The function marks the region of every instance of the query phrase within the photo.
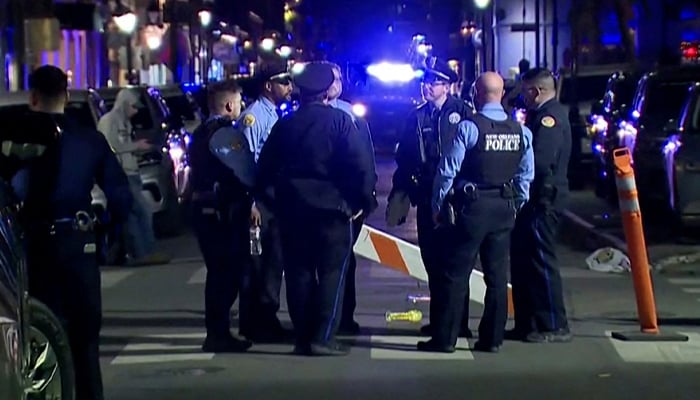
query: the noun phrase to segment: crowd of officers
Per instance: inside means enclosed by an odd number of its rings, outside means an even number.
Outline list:
[[[208,87],[209,117],[194,133],[190,148],[191,176],[190,200],[194,229],[206,265],[205,308],[206,337],[202,350],[209,352],[243,352],[256,343],[294,340],[294,353],[302,355],[344,355],[349,350],[335,339],[338,333],[357,334],[361,328],[354,319],[355,297],[353,247],[364,219],[376,209],[374,150],[368,123],[352,114],[350,104],[339,99],[343,85],[340,67],[329,62],[311,62],[293,76],[283,67],[270,66],[258,74],[259,98],[241,113],[241,88],[229,81]],[[525,127],[514,122],[503,110],[504,81],[492,71],[482,74],[475,84],[475,111],[448,91],[458,77],[446,64],[434,60],[426,68],[421,89],[425,102],[407,118],[396,155],[397,167],[386,213],[389,226],[404,223],[410,206],[416,206],[419,244],[431,287],[430,323],[420,330],[432,339],[418,343],[418,351],[453,352],[458,337],[472,337],[468,325],[469,277],[479,255],[488,291],[475,350],[498,352],[505,338],[537,343],[571,341],[564,305],[554,242],[559,216],[568,194],[567,167],[572,138],[566,112],[556,99],[555,79],[548,70],[534,69],[522,76],[522,94],[530,109]],[[113,220],[125,221],[132,207],[133,199],[127,177],[104,136],[65,117],[68,78],[58,67],[42,66],[30,74],[30,112],[8,122],[1,132],[0,175],[22,201],[31,294],[48,305],[64,324],[71,345],[76,373],[78,400],[103,399],[99,362],[99,333],[102,319],[100,285],[90,194],[95,182],[105,193]],[[277,317],[283,271],[294,336],[285,330]],[[276,105],[289,99],[293,84],[300,90],[301,106],[295,113],[279,118]],[[505,332],[509,257],[515,314],[515,329]],[[261,227],[262,254],[251,256],[250,227]],[[240,337],[230,332],[231,306],[240,298]]]

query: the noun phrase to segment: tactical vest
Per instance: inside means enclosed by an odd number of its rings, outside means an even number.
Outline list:
[[[481,114],[476,114],[472,118],[478,129],[479,135],[476,145],[468,150],[457,178],[485,188],[497,188],[513,179],[517,171],[524,153],[524,142],[522,129],[519,124],[509,119],[501,121],[492,120]]]
[[[219,160],[211,151],[209,145],[212,135],[219,129],[231,126],[232,122],[229,118],[216,118],[209,120],[202,124],[194,131],[188,152],[191,171],[190,176],[191,191],[203,193],[213,192],[216,184],[218,183],[220,194],[224,194],[229,200],[233,200],[237,197],[245,195],[246,191],[245,187],[235,175],[232,170]]]

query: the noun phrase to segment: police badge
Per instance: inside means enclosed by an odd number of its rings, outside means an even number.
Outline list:
[[[449,122],[452,124],[458,124],[461,120],[462,119],[460,114],[456,112],[452,112],[448,117]]]

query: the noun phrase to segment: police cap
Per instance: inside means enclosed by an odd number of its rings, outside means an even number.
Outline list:
[[[324,62],[311,62],[304,65],[302,69],[292,76],[295,84],[303,95],[317,95],[329,90],[335,79],[332,64]]]
[[[459,80],[457,73],[452,70],[446,62],[436,59],[426,61],[427,67],[423,79],[424,82],[430,83],[435,82],[454,83]]]
[[[270,81],[285,84],[289,83],[291,78],[287,68],[286,64],[282,63],[272,62],[267,64],[262,65],[256,75],[259,77],[259,82],[264,83]]]

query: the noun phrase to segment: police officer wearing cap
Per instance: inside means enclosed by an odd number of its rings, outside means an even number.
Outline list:
[[[276,342],[285,339],[285,332],[277,316],[279,310],[283,265],[277,222],[265,201],[256,201],[253,206],[253,223],[261,226],[262,255],[254,256],[246,277],[246,293],[240,316],[241,334],[256,342]],[[260,96],[241,115],[238,121],[248,142],[256,163],[273,127],[278,120],[278,104],[291,99],[292,86],[286,65],[282,63],[272,63],[262,66],[256,77]]]
[[[552,73],[548,69],[538,68],[526,72],[522,78],[522,93],[529,110],[525,124],[532,130],[535,159],[535,175],[530,192],[530,199],[518,216],[513,234],[511,261],[511,278],[515,316],[515,328],[507,333],[508,338],[538,343],[549,342],[567,342],[572,339],[569,329],[563,297],[562,285],[556,253],[556,235],[560,217],[568,196],[568,184],[567,171],[571,150],[571,129],[566,108],[556,100],[556,83]]]
[[[332,67],[326,63],[308,63],[294,80],[301,93],[301,107],[294,113],[283,117],[275,126],[260,156],[256,192],[261,192],[270,186],[274,187],[274,203],[276,216],[279,220],[284,254],[287,301],[296,336],[295,353],[306,355],[344,355],[348,351],[335,341],[335,336],[340,322],[346,273],[353,246],[353,219],[369,214],[376,206],[374,191],[376,178],[371,160],[363,149],[362,140],[350,116],[328,105],[328,92],[334,80]]]
[[[334,63],[330,63],[334,74],[334,81],[328,92],[329,99],[328,103],[333,107],[342,110],[350,116],[357,127],[364,145],[364,150],[369,158],[372,160],[371,164],[375,166],[375,150],[368,122],[364,119],[364,115],[359,115],[353,111],[352,105],[347,101],[340,99],[343,91],[343,80],[342,71],[339,65]],[[344,334],[355,335],[360,332],[360,326],[354,319],[354,314],[356,306],[356,289],[355,278],[357,262],[354,252],[351,255],[346,282],[344,296],[341,321],[339,329],[339,333]],[[354,220],[353,230],[354,234],[354,239],[353,243],[356,243],[365,220],[365,216],[361,216]],[[376,177],[376,171],[374,173]]]
[[[509,119],[500,102],[504,94],[504,81],[496,72],[486,72],[477,79],[475,102],[478,112],[469,120],[461,122],[452,146],[442,158],[434,181],[433,206],[435,223],[448,225],[445,240],[445,256],[438,268],[432,274],[430,319],[432,340],[417,343],[419,351],[454,352],[464,313],[464,299],[469,297],[469,278],[477,257],[480,256],[486,287],[484,311],[479,328],[479,339],[473,347],[479,351],[498,352],[502,344],[507,316],[507,282],[509,242],[517,211],[528,198],[529,185],[533,178],[532,134],[528,129]],[[455,217],[453,222],[441,211],[448,205],[454,209]]]
[[[473,115],[472,111],[465,102],[449,93],[450,85],[458,81],[458,76],[447,64],[435,59],[425,72],[422,87],[423,98],[427,101],[410,114],[404,129],[400,136],[396,156],[397,168],[393,177],[393,187],[388,199],[387,222],[390,227],[404,222],[410,205],[417,206],[417,222],[418,240],[422,258],[428,275],[430,288],[432,272],[439,267],[443,229],[436,229],[432,220],[431,196],[433,182],[440,158],[446,153],[458,131],[459,123]],[[469,299],[465,297],[465,317],[461,333],[466,337],[472,337],[468,327],[468,305]],[[420,328],[425,335],[430,334],[430,324]]]
[[[91,191],[96,182],[107,197],[110,214],[120,223],[128,216],[133,201],[127,178],[104,136],[95,130],[81,126],[63,114],[68,97],[68,79],[63,71],[53,66],[42,66],[31,73],[29,80],[30,96],[29,113],[12,121],[3,121],[0,172],[3,178],[11,181],[16,193],[24,203],[23,214],[26,231],[26,250],[29,275],[29,293],[47,305],[63,323],[69,339],[75,372],[76,400],[99,400],[104,398],[99,358],[99,335],[102,319],[101,288],[91,203]]]
[[[254,178],[254,160],[246,139],[239,127],[232,125],[232,121],[241,114],[241,90],[233,81],[213,83],[208,90],[209,118],[195,130],[189,150],[191,174],[190,182],[193,225],[207,270],[205,286],[205,322],[207,335],[202,347],[204,352],[243,352],[251,346],[250,342],[233,337],[230,331],[230,312],[236,298],[240,293],[245,267],[249,259],[247,248],[248,226],[252,201],[250,193]]]

